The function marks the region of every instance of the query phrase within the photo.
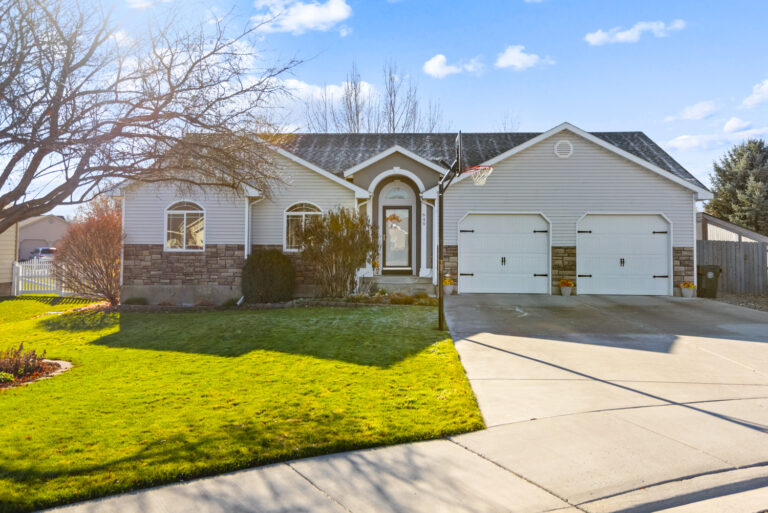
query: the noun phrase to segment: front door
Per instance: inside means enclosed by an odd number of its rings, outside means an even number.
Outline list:
[[[411,268],[411,207],[383,207],[383,214],[384,219],[383,242],[384,249],[383,262],[383,266],[384,270],[395,271],[409,271]]]

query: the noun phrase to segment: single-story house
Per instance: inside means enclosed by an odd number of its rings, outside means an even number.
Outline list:
[[[13,265],[15,260],[18,237],[18,223],[0,234],[0,296],[7,296],[11,294],[12,282]]]
[[[697,212],[697,240],[710,240],[740,242],[757,242],[768,243],[768,237],[759,233],[746,228],[703,212]]]
[[[559,279],[573,279],[579,294],[608,294],[673,295],[679,282],[695,280],[696,202],[713,197],[706,187],[642,132],[587,132],[565,122],[544,133],[463,133],[463,159],[468,166],[487,165],[495,168],[484,186],[476,186],[466,173],[455,180],[444,197],[444,239],[446,271],[457,281],[458,293],[557,293]],[[124,230],[123,297],[144,297],[151,301],[193,302],[202,299],[217,301],[240,296],[240,270],[245,256],[257,248],[277,248],[296,258],[298,286],[311,285],[311,276],[302,262],[294,230],[309,217],[339,206],[361,209],[378,226],[381,239],[381,272],[437,282],[437,186],[454,157],[455,134],[297,134],[271,149],[286,183],[266,199],[254,190],[238,196],[230,192],[209,190],[183,195],[172,184],[123,184],[115,194],[122,197]],[[374,273],[370,268],[359,271],[366,276]]]
[[[44,247],[57,247],[69,228],[69,224],[63,217],[56,215],[42,215],[29,218],[19,223],[19,234],[18,257],[19,261],[28,259],[33,251],[37,248]]]

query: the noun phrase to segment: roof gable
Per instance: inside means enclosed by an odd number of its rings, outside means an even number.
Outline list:
[[[609,151],[684,187],[697,193],[699,199],[710,199],[713,195],[700,182],[677,163],[667,154],[644,134],[637,132],[624,132],[592,133],[586,132],[568,123],[563,123],[548,131],[537,135],[516,146],[481,163],[483,165],[493,165],[550,138],[564,131],[568,131]],[[667,159],[678,167],[677,172],[663,168],[645,159],[610,142],[600,135],[606,136],[617,142],[637,151],[642,150],[655,154],[659,154],[655,160],[664,163]],[[426,197],[436,197],[436,187],[427,192]],[[466,179],[471,175],[463,174],[456,178],[455,183]],[[468,165],[479,165],[469,162]]]

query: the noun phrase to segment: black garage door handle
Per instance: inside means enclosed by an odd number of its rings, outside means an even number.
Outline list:
[[[653,275],[653,278],[669,278],[669,275]]]
[[[587,277],[591,278],[593,276],[590,274],[580,274],[576,277],[582,278],[580,277]]]
[[[472,273],[460,273],[460,276],[474,276],[474,274]]]

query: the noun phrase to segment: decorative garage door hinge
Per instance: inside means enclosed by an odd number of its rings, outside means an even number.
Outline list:
[[[582,278],[580,277],[590,278],[593,276],[590,274],[580,274],[576,277]]]
[[[474,233],[474,230],[460,230],[460,233]]]
[[[654,231],[651,233],[656,234],[668,234],[668,231]]]
[[[533,233],[548,233],[548,230],[533,230]]]
[[[578,233],[590,233],[591,235],[592,231],[590,230],[578,230]]]
[[[474,276],[474,274],[472,273],[460,273],[460,276]]]
[[[653,275],[653,278],[669,278],[669,275]]]
[[[546,277],[549,275],[547,274],[535,274],[532,276],[537,277]]]

